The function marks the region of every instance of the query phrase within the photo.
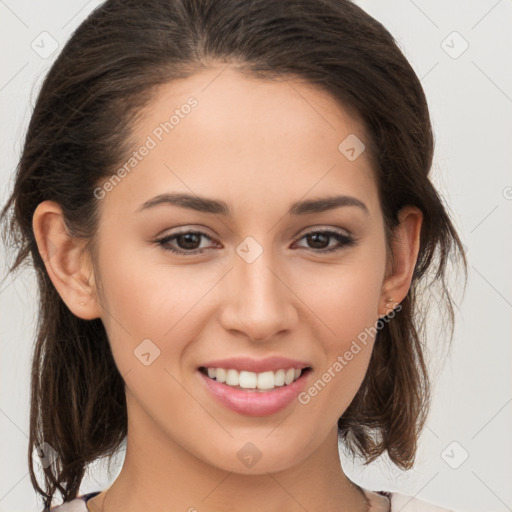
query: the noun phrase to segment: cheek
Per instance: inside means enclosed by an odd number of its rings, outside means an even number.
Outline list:
[[[142,248],[128,244],[123,247],[118,246],[110,248],[106,243],[101,257],[102,281],[105,294],[102,298],[108,323],[115,328],[124,328],[133,338],[152,337],[161,340],[173,325],[189,311],[201,296],[202,288],[198,290],[197,267],[191,266],[178,266],[166,265],[161,257],[157,263],[158,248]]]
[[[304,288],[311,290],[307,296],[310,301],[310,306],[313,311],[328,328],[331,336],[326,337],[331,340],[328,346],[329,350],[344,351],[345,346],[377,321],[381,290],[385,267],[384,261],[384,252],[374,251],[365,249],[354,253],[341,264],[335,268],[319,268],[307,281]]]
[[[332,422],[336,422],[350,404],[361,385],[367,371],[373,348],[376,333],[375,326],[377,318],[376,305],[378,300],[379,288],[370,274],[351,273],[339,286],[321,297],[321,303],[317,303],[319,311],[322,311],[322,321],[331,329],[321,340],[323,355],[321,363],[315,370],[314,378],[310,381],[309,386],[299,398],[299,402],[307,406],[312,416],[323,416]]]
[[[144,359],[151,359],[152,374],[165,368],[179,367],[180,361],[188,355],[187,343],[199,334],[202,325],[201,318],[204,305],[207,301],[207,295],[218,280],[211,270],[195,265],[185,265],[173,266],[162,262],[161,255],[157,254],[158,248],[150,251],[146,248],[122,246],[110,238],[110,243],[106,242],[99,260],[103,293],[101,298],[103,313],[102,319],[108,335],[116,363],[122,375],[134,369],[138,372],[144,368]],[[155,256],[160,256],[159,261],[155,263]],[[141,356],[149,352],[149,356]]]
[[[331,411],[333,419],[340,416],[349,405],[360,386],[367,370],[372,351],[376,333],[376,326],[381,288],[385,267],[383,259],[384,251],[359,251],[354,258],[349,259],[333,273],[331,268],[328,274],[317,273],[315,279],[315,293],[309,296],[311,301],[310,307],[320,318],[321,323],[328,327],[322,339],[323,358],[321,368],[317,368],[316,379],[303,397],[303,403],[316,402],[317,410]]]

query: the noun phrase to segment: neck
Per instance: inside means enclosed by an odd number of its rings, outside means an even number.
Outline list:
[[[320,510],[331,512],[367,512],[368,504],[363,491],[345,475],[339,458],[337,428],[331,430],[322,444],[308,456],[286,469],[277,471],[262,471],[261,466],[259,474],[244,474],[223,470],[210,464],[195,456],[160,431],[156,431],[146,417],[138,414],[135,425],[129,425],[125,460],[119,475],[110,488],[88,501],[88,509],[92,512],[134,512],[142,510],[182,510],[192,512],[259,512],[263,509],[269,512],[299,512]]]

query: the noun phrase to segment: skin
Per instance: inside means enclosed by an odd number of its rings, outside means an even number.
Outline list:
[[[308,361],[313,368],[306,390],[345,352],[357,336],[389,311],[389,297],[396,304],[407,295],[418,252],[422,214],[414,207],[403,208],[393,244],[394,266],[387,260],[383,220],[372,167],[366,151],[351,162],[337,147],[350,133],[368,141],[363,125],[340,108],[329,94],[298,80],[274,81],[250,78],[233,68],[220,65],[161,87],[135,128],[138,149],[155,128],[193,95],[199,104],[117,185],[100,200],[101,220],[97,234],[97,254],[82,253],[83,241],[66,235],[60,205],[48,200],[38,205],[32,225],[51,280],[69,309],[81,319],[102,318],[117,365],[126,383],[129,424],[126,457],[120,474],[110,488],[88,502],[89,511],[193,510],[204,511],[261,511],[368,510],[361,491],[342,471],[337,444],[337,420],[351,402],[365,375],[374,341],[371,337],[354,358],[305,406],[296,401],[276,414],[254,418],[230,411],[211,397],[198,377],[197,367],[207,360],[242,355],[258,359],[276,354]],[[182,192],[226,201],[233,213],[227,217],[166,205],[135,212],[145,201],[164,192]],[[336,193],[353,196],[365,203],[368,213],[353,205],[293,218],[286,213],[294,201],[330,196]],[[178,227],[202,231],[208,236],[190,240],[176,239],[167,245],[193,253],[198,248],[206,248],[205,253],[182,257],[167,251],[154,240],[179,231]],[[324,254],[322,249],[340,246],[335,237],[313,241],[304,235],[323,228],[356,237],[357,244]],[[264,252],[249,264],[235,250],[248,235],[255,239]],[[144,339],[151,339],[161,354],[147,367],[133,353]],[[261,459],[249,469],[236,455],[250,441],[261,452]]]

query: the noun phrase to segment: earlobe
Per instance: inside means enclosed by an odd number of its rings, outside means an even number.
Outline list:
[[[100,317],[100,310],[97,302],[92,269],[88,262],[83,249],[86,241],[71,236],[67,231],[62,210],[59,204],[53,201],[44,201],[38,205],[34,213],[32,223],[34,234],[39,252],[44,262],[48,274],[57,291],[72,313],[83,319],[93,319]]]
[[[389,307],[390,297],[394,297],[392,301],[395,305],[402,301],[408,293],[410,286],[420,247],[420,238],[423,215],[417,207],[407,206],[400,210],[398,215],[399,225],[395,228],[393,238],[391,242],[391,248],[393,256],[392,262],[389,262],[387,274],[382,286],[381,301],[381,308],[386,316],[389,312]]]

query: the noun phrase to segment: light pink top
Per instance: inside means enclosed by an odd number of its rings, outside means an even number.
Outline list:
[[[414,497],[408,496],[395,492],[387,492],[381,491],[375,492],[363,489],[370,503],[370,512],[456,512],[454,511],[431,504]],[[88,500],[97,495],[100,491],[79,495],[76,499],[51,508],[49,512],[90,512],[86,504]]]

